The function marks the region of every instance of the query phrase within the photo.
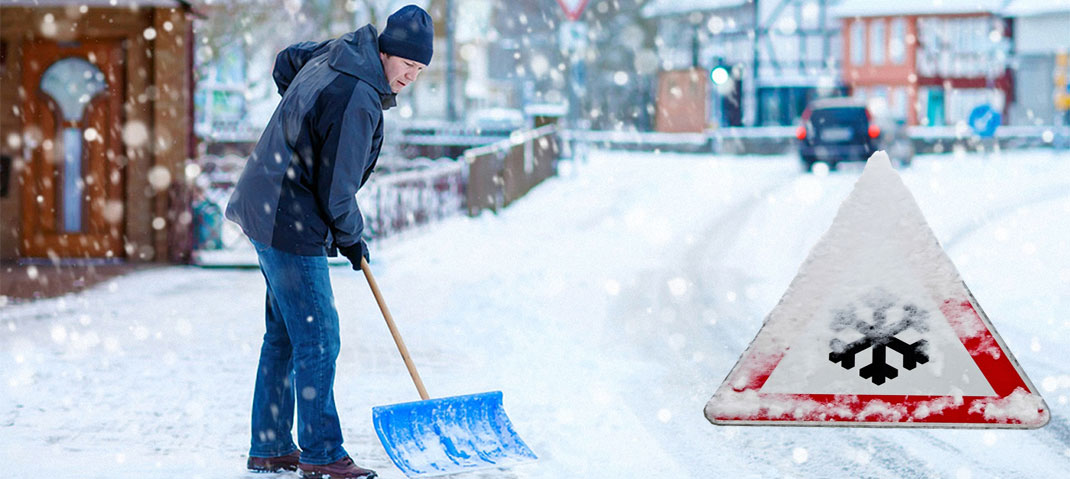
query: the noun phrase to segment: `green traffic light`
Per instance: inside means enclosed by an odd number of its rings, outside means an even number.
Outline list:
[[[726,83],[729,79],[729,74],[728,69],[722,66],[718,66],[711,70],[710,79],[717,85],[722,85]]]

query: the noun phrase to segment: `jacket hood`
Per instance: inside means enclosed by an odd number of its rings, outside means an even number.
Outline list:
[[[396,105],[396,95],[389,87],[379,54],[378,33],[374,26],[369,24],[336,40],[330,47],[329,54],[329,66],[338,71],[355,77],[371,85],[379,94],[384,111]]]

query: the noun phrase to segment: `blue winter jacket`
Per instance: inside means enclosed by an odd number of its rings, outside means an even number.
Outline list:
[[[381,148],[383,128],[382,111],[395,105],[395,95],[390,89],[380,60],[376,28],[368,25],[340,38],[319,43],[305,42],[292,45],[277,55],[273,76],[282,98],[246,165],[227,206],[226,217],[237,223],[250,238],[283,251],[308,256],[334,255],[335,248],[353,245],[360,240],[364,223],[355,196],[374,168]]]

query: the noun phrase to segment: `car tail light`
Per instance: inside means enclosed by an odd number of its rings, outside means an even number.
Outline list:
[[[880,130],[879,126],[875,124],[871,124],[868,129],[868,133],[869,137],[874,139],[880,136]]]
[[[797,127],[795,136],[798,140],[802,141],[806,139],[807,135],[807,125],[812,114],[812,110],[808,107],[804,109],[801,118],[802,125]]]

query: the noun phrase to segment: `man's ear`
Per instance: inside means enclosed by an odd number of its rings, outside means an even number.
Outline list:
[[[387,60],[387,59],[390,55],[387,54],[383,52],[380,52],[380,55],[381,61],[386,62]]]

